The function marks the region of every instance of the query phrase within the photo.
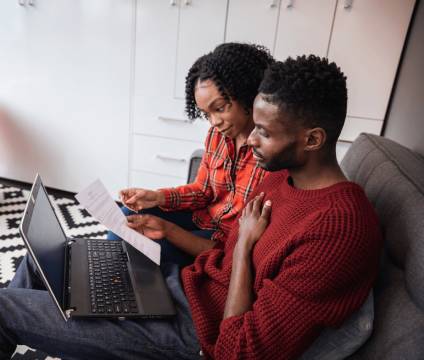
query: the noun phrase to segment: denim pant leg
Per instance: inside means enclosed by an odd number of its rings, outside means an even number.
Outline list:
[[[138,214],[149,214],[157,216],[163,219],[174,223],[198,236],[210,239],[215,231],[212,230],[203,230],[198,228],[196,224],[192,220],[192,212],[184,211],[169,211],[171,212],[164,211],[157,207],[154,208],[141,210]],[[162,239],[158,242],[161,247],[161,263],[173,263],[178,265],[181,267],[189,265],[194,262],[194,257],[181,250],[166,239]],[[121,239],[113,233],[109,231],[106,239],[115,240]],[[136,213],[123,206],[121,209],[126,216]]]
[[[129,320],[121,321],[97,319],[93,320],[71,319],[66,322],[61,317],[48,292],[43,290],[12,288],[0,289],[0,359],[10,358],[14,351],[17,343],[39,349],[53,356],[71,359],[107,360],[111,359],[200,359],[199,353],[200,349],[194,329],[188,304],[181,286],[177,265],[169,265],[162,268],[168,286],[178,313],[174,318],[165,320]],[[20,273],[35,274],[33,268]],[[32,266],[30,262],[24,261],[22,267]]]
[[[7,288],[22,288],[42,290],[47,290],[44,284],[40,278],[32,257],[28,254],[24,257],[17,269],[13,278],[9,284]]]

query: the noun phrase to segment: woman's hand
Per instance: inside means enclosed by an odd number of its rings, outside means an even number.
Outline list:
[[[262,193],[248,202],[242,212],[242,214],[239,220],[239,233],[237,247],[241,250],[246,250],[250,252],[256,242],[261,236],[265,230],[269,222],[271,211],[271,201],[267,200],[263,205],[264,193]]]
[[[165,198],[163,193],[159,191],[154,191],[145,189],[137,188],[128,188],[120,191],[120,198],[124,205],[130,209],[130,210],[139,211],[143,209],[152,208],[152,207],[161,206],[165,204]]]
[[[128,225],[129,227],[146,236],[154,240],[159,240],[167,237],[169,231],[174,224],[153,215],[144,214],[142,215],[131,215],[127,217]]]

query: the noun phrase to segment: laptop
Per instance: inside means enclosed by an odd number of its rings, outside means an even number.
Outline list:
[[[37,173],[20,225],[20,232],[27,248],[49,293],[65,321],[72,317],[79,318],[111,318],[120,320],[138,318],[167,318],[175,315],[175,308],[159,266],[126,242],[98,239],[67,238],[58,219],[39,175]]]

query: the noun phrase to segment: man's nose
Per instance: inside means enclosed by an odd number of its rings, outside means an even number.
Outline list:
[[[251,133],[249,135],[247,140],[247,144],[252,147],[258,146],[257,145],[257,138],[255,133],[255,129],[253,129]]]

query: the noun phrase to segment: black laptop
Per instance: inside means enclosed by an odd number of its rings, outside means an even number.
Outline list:
[[[39,175],[37,175],[30,194],[20,225],[20,231],[27,248],[35,263],[46,287],[65,320],[71,317],[128,319],[137,318],[161,318],[175,315],[175,308],[159,266],[129,244],[121,241],[74,238],[67,238],[55,213]]]

